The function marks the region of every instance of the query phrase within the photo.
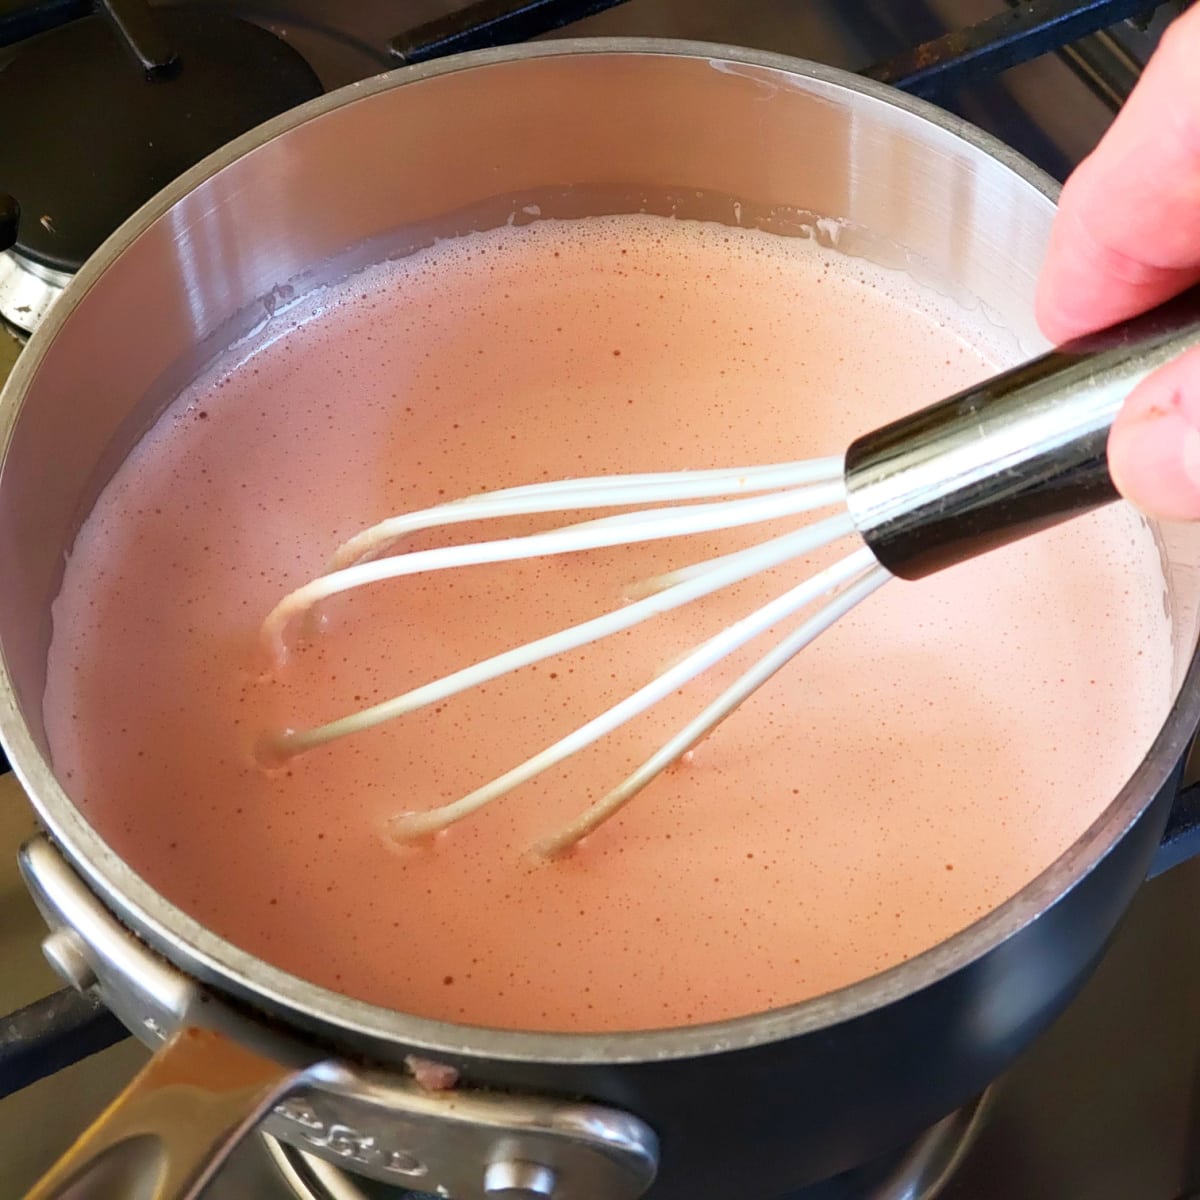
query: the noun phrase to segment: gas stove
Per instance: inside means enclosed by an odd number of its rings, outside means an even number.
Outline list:
[[[1090,150],[1132,88],[1166,21],[1183,6],[1135,0],[806,0],[415,0],[399,7],[384,0],[283,0],[253,6],[246,0],[146,3],[131,0],[0,0],[0,101],[19,114],[0,143],[0,336],[0,381],[73,272],[127,214],[204,154],[274,113],[379,71],[485,45],[568,35],[668,36],[764,48],[860,71],[932,99],[992,132],[1060,179]],[[1200,789],[1192,785],[1174,834],[1090,984],[1067,1012],[988,1093],[892,1155],[789,1200],[1200,1200],[1200,857]],[[145,1061],[146,1053],[107,1015],[61,984],[40,953],[44,927],[15,872],[16,849],[35,826],[12,775],[0,779],[0,1015],[0,1095],[0,1200],[19,1197]],[[204,1194],[215,1200],[394,1200],[404,1195],[254,1135],[243,1144]]]

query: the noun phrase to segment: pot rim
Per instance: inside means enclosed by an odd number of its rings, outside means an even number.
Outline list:
[[[1017,894],[957,934],[905,962],[830,993],[768,1012],[685,1028],[613,1033],[541,1033],[488,1029],[423,1018],[349,998],[277,968],[221,938],[163,897],[108,847],[67,796],[30,735],[16,702],[7,663],[0,654],[0,735],[17,776],[60,849],[107,906],[165,956],[203,982],[303,1027],[319,1029],[336,1040],[361,1038],[456,1058],[561,1064],[653,1062],[734,1051],[830,1028],[927,988],[987,954],[1034,919],[1089,872],[1140,816],[1166,782],[1200,719],[1200,652],[1196,653],[1152,747],[1129,780],[1082,836]],[[528,59],[588,54],[683,57],[774,71],[847,90],[908,113],[986,153],[1054,204],[1060,189],[1053,179],[1004,143],[928,102],[844,70],[788,56],[722,44],[657,38],[574,38],[477,51],[391,71],[319,97],[261,125],[210,155],[152,198],[120,226],[87,261],[31,338],[0,395],[0,455],[6,455],[25,393],[68,316],[119,255],[152,224],[209,177],[295,127],[361,99],[431,77]]]

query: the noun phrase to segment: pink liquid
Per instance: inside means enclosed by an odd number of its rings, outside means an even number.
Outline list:
[[[258,677],[256,625],[282,594],[320,572],[339,541],[384,516],[471,492],[551,477],[765,462],[838,453],[855,434],[986,375],[1003,355],[966,316],[902,279],[799,239],[634,217],[501,229],[370,271],[283,317],[181,397],[119,471],[81,532],[57,602],[46,706],[58,772],[102,834],[151,884],[224,936],[295,974],[383,1006],[473,1024],[547,1030],[618,1030],[698,1023],[788,1004],[848,984],[932,946],[1015,893],[1092,823],[1138,763],[1169,702],[1170,649],[1156,549],[1137,517],[1118,507],[921,584],[891,583],[802,655],[695,751],[564,862],[532,862],[525,850],[606,791],[771,644],[764,640],[600,745],[423,847],[397,847],[386,834],[391,814],[448,802],[525,758],[640,685],[702,638],[809,574],[830,554],[716,596],[604,643],[300,758],[272,777],[255,768],[250,747],[263,729],[325,721],[618,603],[626,584],[766,536],[761,530],[380,584],[326,606],[327,628],[273,680]]]

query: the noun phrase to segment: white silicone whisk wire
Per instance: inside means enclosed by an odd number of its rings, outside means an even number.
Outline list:
[[[346,591],[422,573],[586,551],[753,526],[831,508],[839,510],[821,520],[740,550],[684,566],[639,584],[625,604],[599,616],[514,647],[398,695],[320,725],[268,734],[259,745],[263,762],[277,762],[379,726],[546,659],[578,649],[798,559],[854,533],[854,522],[846,510],[841,458],[751,467],[564,480],[505,489],[386,519],[340,545],[330,571],[286,595],[265,619],[260,636],[277,665],[285,659],[289,628],[318,604]],[[758,637],[823,599],[823,603],[632,773],[563,828],[540,841],[534,849],[548,859],[564,853],[606,821],[706,735],[811,642],[891,577],[868,549],[861,547],[710,637],[630,695],[508,771],[447,805],[396,815],[389,827],[398,840],[419,839],[464,820],[620,728]],[[627,510],[533,533],[404,552],[393,548],[414,532],[473,522],[618,507]]]

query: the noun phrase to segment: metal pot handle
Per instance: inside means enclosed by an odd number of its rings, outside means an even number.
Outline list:
[[[141,1200],[194,1200],[244,1135],[289,1088],[298,1070],[261,1056],[214,1030],[186,1027],[171,1038],[66,1153],[26,1196],[28,1200],[123,1200],[136,1195]]]
[[[42,947],[57,972],[77,991],[98,995],[126,1027],[157,1048],[154,1059],[26,1200],[191,1200],[209,1181],[245,1132],[261,1120],[272,1134],[361,1174],[410,1189],[416,1186],[466,1200],[527,1196],[638,1200],[658,1171],[658,1143],[653,1131],[632,1114],[583,1101],[479,1088],[458,1080],[430,1089],[420,1085],[414,1059],[403,1069],[374,1070],[320,1058],[313,1044],[228,1005],[161,957],[117,921],[44,836],[35,836],[21,850],[20,865],[31,894],[51,930]]]

